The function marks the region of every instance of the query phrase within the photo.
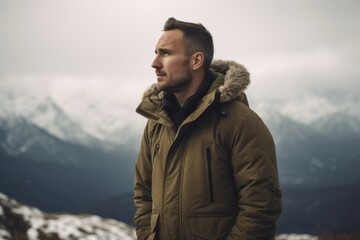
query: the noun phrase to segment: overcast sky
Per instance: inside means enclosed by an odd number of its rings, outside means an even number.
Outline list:
[[[153,58],[155,45],[161,33],[162,26],[169,16],[182,20],[202,23],[213,35],[215,47],[215,59],[237,60],[249,69],[252,82],[247,92],[256,98],[272,98],[287,99],[305,93],[351,93],[360,91],[360,1],[354,0],[261,0],[224,0],[220,1],[192,0],[171,1],[167,0],[100,1],[88,0],[36,0],[10,1],[0,0],[0,87],[9,86],[13,88],[30,88],[66,95],[69,90],[74,91],[102,92],[109,95],[119,96],[132,102],[138,101],[145,88],[156,80],[154,72],[150,65]]]

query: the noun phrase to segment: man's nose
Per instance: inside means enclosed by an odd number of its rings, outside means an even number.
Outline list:
[[[152,68],[156,68],[156,69],[161,67],[161,63],[158,58],[157,56],[156,56],[153,61],[151,65]]]

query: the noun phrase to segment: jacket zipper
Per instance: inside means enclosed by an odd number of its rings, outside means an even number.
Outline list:
[[[212,180],[212,176],[211,161],[211,154],[210,149],[208,146],[206,149],[207,165],[208,174],[209,190],[210,198],[210,202],[214,202],[213,184]]]

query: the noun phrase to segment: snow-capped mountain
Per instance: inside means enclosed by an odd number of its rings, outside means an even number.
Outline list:
[[[36,162],[56,162],[62,164],[78,164],[80,159],[76,155],[74,151],[70,149],[71,145],[54,136],[30,122],[26,119],[22,117],[17,117],[10,115],[5,119],[0,119],[0,147],[3,151],[11,156],[17,157],[23,155]]]
[[[98,145],[95,149],[93,145],[77,144],[63,140],[46,129],[40,127],[30,119],[14,114],[8,114],[0,119],[0,191],[27,203],[41,208],[48,211],[65,211],[75,213],[100,200],[117,194],[131,191],[132,187],[133,172],[131,171],[135,158],[135,153],[123,146],[119,146],[116,150],[110,151]]]
[[[311,95],[288,102],[256,102],[252,107],[263,119],[273,134],[277,148],[281,180],[286,184],[325,184],[345,183],[353,181],[360,181],[358,174],[354,171],[360,164],[357,160],[360,156],[360,151],[356,146],[360,139],[360,115],[357,105],[360,101],[355,97],[343,98],[337,101],[322,96]],[[1,97],[0,116],[3,132],[7,133],[5,140],[0,140],[2,148],[10,154],[21,153],[35,154],[31,150],[43,145],[36,156],[38,161],[46,155],[42,154],[50,151],[52,156],[58,156],[64,161],[68,159],[77,159],[70,155],[66,156],[62,153],[55,154],[57,150],[53,138],[58,138],[64,142],[107,151],[113,151],[120,148],[127,148],[136,151],[142,130],[139,122],[133,119],[145,120],[141,117],[137,116],[131,106],[112,98],[95,99],[85,95],[71,95],[72,97],[54,100],[48,95],[40,97],[24,93],[5,92]],[[50,134],[44,138],[46,133]]]
[[[100,101],[87,102],[80,98],[67,99],[67,101],[57,102],[48,95],[42,96],[32,95],[26,92],[19,93],[15,92],[2,91],[0,95],[0,119],[15,118],[22,118],[62,140],[73,143],[88,146],[104,148],[108,150],[113,150],[120,146],[129,145],[133,145],[137,138],[139,121],[133,121],[135,113],[128,115],[129,109],[121,103],[115,103]]]
[[[327,184],[334,185],[356,182],[360,182],[360,178],[356,170],[360,167],[360,151],[358,147],[360,140],[360,114],[356,116],[358,109],[356,105],[359,102],[354,99],[349,102],[338,102],[337,105],[329,100],[314,98],[314,107],[311,104],[314,97],[310,96],[308,100],[303,100],[303,105],[297,100],[292,103],[260,103],[254,104],[253,108],[260,115],[271,131],[275,141],[277,150],[280,178],[283,184],[306,185],[310,186]],[[292,105],[291,112],[306,111],[291,115],[288,107]],[[316,113],[315,105],[318,109],[320,113]],[[315,112],[315,116],[310,115]]]
[[[270,125],[270,129],[276,133],[279,129],[273,129],[276,125],[279,126],[284,119],[289,119],[306,127],[318,133],[331,138],[338,135],[345,135],[349,133],[360,135],[360,108],[358,107],[360,104],[360,97],[351,95],[339,97],[327,97],[310,94],[288,101],[278,102],[280,101],[267,102],[255,101],[253,108],[264,119],[266,123]]]
[[[145,119],[137,115],[134,111],[136,106],[118,98],[102,96],[91,96],[87,93],[82,92],[69,94],[61,98],[49,94],[38,95],[27,92],[20,92],[3,89],[0,93],[0,118],[21,117],[56,137],[68,142],[94,147],[98,146],[112,150],[125,145],[133,149],[137,149],[141,133],[145,123]],[[360,111],[358,107],[360,100],[357,96],[350,96],[339,98],[310,94],[286,102],[272,101],[265,103],[255,99],[255,104],[251,106],[264,120],[269,126],[277,143],[284,141],[295,141],[295,138],[289,138],[284,132],[292,131],[292,137],[307,139],[310,131],[332,139],[346,137],[350,134],[360,135]],[[291,120],[297,127],[290,124]]]
[[[70,118],[50,97],[46,97],[42,98],[28,95],[16,96],[12,93],[8,93],[1,96],[0,118],[7,119],[11,119],[16,122],[16,118],[22,118],[44,130],[60,139],[74,143],[79,143],[89,145],[96,142],[96,138],[83,130],[81,126]]]
[[[98,239],[119,240],[135,240],[136,238],[135,232],[133,228],[121,222],[110,219],[104,219],[98,216],[92,215],[51,214],[43,212],[36,208],[23,205],[1,193],[0,194],[0,240],[24,239],[25,240],[48,240],[52,239],[63,240],[75,239],[88,240]]]

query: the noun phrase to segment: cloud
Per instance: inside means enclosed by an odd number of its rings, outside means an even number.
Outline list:
[[[142,91],[155,80],[153,71],[150,66],[156,42],[161,33],[162,26],[167,18],[173,16],[183,20],[203,23],[211,32],[214,38],[216,58],[236,60],[248,67],[252,75],[252,83],[248,91],[250,95],[265,97],[291,98],[300,92],[309,91],[347,91],[358,87],[360,55],[360,29],[356,24],[360,19],[358,1],[349,1],[345,4],[339,1],[309,0],[292,2],[279,0],[269,2],[259,1],[240,1],[228,0],[215,2],[211,4],[205,1],[185,1],[172,4],[165,0],[143,1],[55,1],[37,0],[31,1],[0,1],[0,67],[0,81],[23,77],[18,86],[11,84],[15,88],[32,88],[53,91],[55,85],[64,92],[75,87],[77,80],[90,93],[96,95],[98,91],[103,91],[98,82],[106,86],[120,86],[110,89],[115,93],[128,86],[121,94],[130,98],[141,95]],[[59,83],[55,84],[53,79],[58,79]]]
[[[360,72],[358,68],[360,52],[360,48],[353,47],[337,48],[331,48],[321,47],[298,52],[287,52],[256,56],[252,56],[247,59],[249,69],[252,74],[252,85],[248,90],[256,96],[284,98],[292,98],[301,96],[308,92],[313,93],[341,92],[345,93],[353,93],[360,88],[360,83],[358,80],[360,77]]]

